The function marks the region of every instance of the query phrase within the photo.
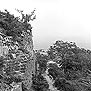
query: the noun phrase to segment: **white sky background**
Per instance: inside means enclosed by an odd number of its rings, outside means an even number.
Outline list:
[[[76,44],[80,47],[86,48],[87,49],[91,49],[91,0],[2,0],[0,3],[0,8],[1,10],[6,9],[16,14],[15,8],[20,10],[24,10],[26,13],[30,13],[35,7],[36,9],[36,20],[34,20],[32,24],[33,28],[33,32],[34,48],[37,49],[47,49],[51,45],[57,40],[69,41],[76,42]]]

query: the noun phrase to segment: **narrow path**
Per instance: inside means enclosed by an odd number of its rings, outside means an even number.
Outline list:
[[[53,82],[49,77],[47,74],[48,73],[43,73],[45,74],[42,74],[44,78],[46,78],[47,81],[49,85],[49,89],[52,91],[59,91],[55,88],[54,88],[52,84],[53,84]]]

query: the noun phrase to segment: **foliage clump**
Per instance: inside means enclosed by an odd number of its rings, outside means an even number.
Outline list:
[[[21,12],[22,18],[20,19],[19,17],[15,17],[12,13],[11,15],[6,9],[5,12],[0,11],[0,28],[2,28],[0,32],[7,36],[12,36],[14,40],[17,40],[17,42],[20,38],[21,37],[25,36],[23,34],[24,31],[30,34],[31,34],[32,28],[30,22],[29,24],[30,21],[35,19],[34,11],[36,10],[34,10],[31,14],[27,15],[29,14],[23,14],[23,11],[17,10],[20,14]],[[31,17],[34,16],[33,18]]]
[[[91,60],[91,51],[89,50],[87,50],[83,48],[79,48],[75,43],[71,42],[56,41],[56,43],[55,43],[51,46],[50,47],[47,52],[50,60],[51,60],[56,63],[51,63],[51,65],[49,64],[48,66],[49,70],[48,68],[48,73],[49,77],[51,75],[54,81],[54,86],[58,88],[58,90],[67,91],[81,91],[79,90],[87,85],[85,84],[88,84],[86,88],[85,89],[89,88],[90,85],[91,87],[91,70],[90,68],[91,64],[90,66]],[[78,90],[75,89],[76,86],[80,89]],[[65,82],[62,82],[63,78]],[[66,85],[66,83],[69,83],[69,85]],[[72,89],[74,88],[75,90]],[[62,83],[62,87],[61,85]],[[83,83],[83,87],[82,85]],[[86,91],[88,91],[87,89]]]
[[[48,91],[49,85],[47,81],[42,75],[40,72],[39,74],[38,74],[34,76],[33,77],[33,83],[32,87],[34,90],[35,91]]]

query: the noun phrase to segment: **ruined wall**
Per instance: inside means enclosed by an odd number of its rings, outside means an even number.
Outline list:
[[[36,73],[35,72],[35,62],[34,58],[33,45],[32,35],[30,36],[26,34],[26,38],[25,36],[24,41],[27,42],[23,44],[25,44],[24,48],[25,46],[25,51],[26,49],[29,53],[29,56],[27,61],[25,75],[24,73],[24,77],[26,80],[24,82],[25,85],[29,90],[32,82],[32,74]]]
[[[6,11],[6,13],[4,12],[0,12],[0,62],[2,57],[3,62],[3,66],[4,65],[0,71],[0,75],[3,75],[3,79],[2,80],[5,78],[7,78],[14,77],[23,79],[24,80],[20,83],[23,83],[26,88],[30,91],[32,82],[32,73],[35,74],[35,63],[34,56],[33,45],[31,25],[28,23],[29,19],[28,15],[24,16],[22,13],[23,17],[22,20],[18,20],[18,18],[15,18],[13,15],[9,14],[10,13]],[[10,87],[9,85],[13,86],[12,85],[13,80],[8,86]],[[3,84],[2,82],[1,84]],[[3,91],[2,89],[1,91]],[[6,91],[5,89],[4,91]]]

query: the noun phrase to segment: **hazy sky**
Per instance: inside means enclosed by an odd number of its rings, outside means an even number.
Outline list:
[[[15,13],[15,8],[18,9],[23,10],[28,13],[30,13],[35,7],[36,9],[36,20],[34,20],[32,24],[33,28],[33,32],[34,48],[37,49],[46,49],[51,45],[57,40],[69,41],[76,42],[76,43],[79,47],[83,47],[87,49],[91,49],[91,0],[2,0],[0,5],[0,9],[8,9],[10,11]]]

